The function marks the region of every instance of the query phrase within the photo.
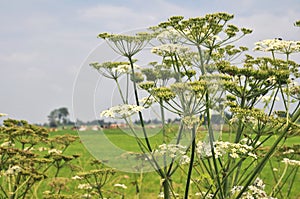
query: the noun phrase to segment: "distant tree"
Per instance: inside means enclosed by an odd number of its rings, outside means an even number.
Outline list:
[[[48,115],[49,125],[51,127],[56,127],[61,124],[64,125],[68,124],[69,120],[68,115],[69,117],[69,112],[67,108],[65,107],[61,107],[63,108],[55,109],[49,113],[51,114]]]
[[[65,107],[61,107],[63,108],[59,108],[58,111],[58,118],[60,123],[64,125],[65,125],[67,124],[69,120],[68,115],[69,117],[69,112],[67,108]]]
[[[49,126],[52,127],[57,127],[59,122],[58,121],[58,112],[56,108],[55,110],[51,111],[49,115],[48,114]]]

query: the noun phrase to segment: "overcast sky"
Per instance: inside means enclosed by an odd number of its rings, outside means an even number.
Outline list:
[[[236,15],[232,23],[254,29],[254,33],[242,41],[252,49],[254,41],[278,37],[289,40],[300,40],[300,30],[293,27],[293,23],[300,18],[300,0],[164,0],[116,0],[17,0],[0,0],[0,113],[6,113],[12,118],[28,120],[35,123],[42,123],[47,121],[47,116],[51,110],[61,107],[68,107],[71,113],[83,120],[91,120],[96,118],[101,110],[108,108],[102,102],[106,97],[96,103],[92,93],[100,86],[104,94],[111,93],[112,89],[105,86],[105,82],[98,81],[95,89],[95,79],[98,75],[88,67],[89,58],[99,48],[105,51],[101,40],[96,38],[100,32],[112,32],[116,33],[129,31],[133,29],[140,29],[157,24],[168,19],[171,15],[182,15],[186,17],[202,16],[212,12],[226,12]],[[105,56],[105,52],[98,52],[97,56]],[[80,91],[84,89],[90,91],[90,95]],[[76,94],[73,96],[74,84]],[[75,108],[73,109],[73,98]]]

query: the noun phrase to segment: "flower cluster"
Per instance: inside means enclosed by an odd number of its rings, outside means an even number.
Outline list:
[[[241,199],[275,199],[267,194],[264,189],[265,187],[264,181],[259,178],[256,178],[252,185],[248,186],[247,191],[243,193]],[[234,186],[231,190],[232,195],[236,195],[245,187],[241,186]]]
[[[198,126],[200,122],[200,120],[199,116],[195,115],[191,115],[193,116],[186,116],[182,119],[183,123],[187,126],[188,129],[192,129],[194,126]]]
[[[52,154],[62,154],[62,151],[54,148],[47,151],[49,152],[47,153]]]
[[[292,160],[287,158],[284,158],[282,161],[284,164],[294,166],[300,166],[300,161],[296,160]]]
[[[176,95],[170,88],[166,87],[161,87],[157,88],[153,88],[151,91],[151,94],[155,97],[162,100],[167,101],[172,99],[176,97]]]
[[[8,142],[3,142],[0,146],[1,147],[13,147],[16,145],[11,141],[6,141]]]
[[[163,56],[171,56],[175,54],[183,54],[190,50],[189,49],[189,48],[185,46],[178,44],[163,44],[159,46],[157,46],[152,48],[151,52],[158,55]]]
[[[115,68],[112,69],[113,72],[121,74],[124,73],[130,74],[132,73],[131,66],[132,65],[127,64],[123,64],[119,65]],[[135,70],[141,69],[139,68],[141,67],[136,64],[133,64],[134,71]]]
[[[221,141],[217,141],[213,143],[215,156],[217,158],[221,158],[224,154],[228,154],[232,158],[241,158],[241,156],[249,156],[255,159],[257,159],[257,155],[252,152],[253,151],[253,147],[246,144],[237,143],[233,143]],[[197,144],[197,152],[200,157],[210,157],[212,156],[212,152],[210,144],[199,141]]]
[[[168,28],[158,34],[156,38],[158,40],[162,43],[177,43],[182,39],[182,35],[176,30],[173,28]]]
[[[80,184],[78,185],[78,189],[82,189],[87,190],[88,189],[92,189],[92,186],[88,183],[84,183],[86,184]]]
[[[153,81],[144,81],[146,82],[142,82],[138,84],[139,87],[144,90],[149,91],[151,91],[149,90],[155,86],[155,82]]]
[[[254,50],[268,52],[274,52],[278,53],[289,54],[293,53],[300,52],[300,41],[286,41],[281,39],[275,38],[277,39],[271,39],[265,40],[255,43],[256,47],[255,46]]]
[[[187,147],[179,144],[163,144],[158,146],[159,149],[153,151],[153,157],[157,158],[158,159],[165,156],[169,157],[173,159],[178,159],[179,163],[182,164],[186,164],[190,162],[190,159],[186,154]]]
[[[141,106],[126,104],[122,104],[124,105],[120,105],[112,107],[109,109],[101,112],[100,116],[103,117],[118,118],[116,119],[126,118],[135,114],[143,110],[145,108]]]
[[[20,167],[21,166],[15,165],[11,167],[3,174],[6,175],[15,175],[22,171],[22,168]]]
[[[119,54],[123,56],[130,57],[131,57],[143,49],[148,43],[152,38],[153,36],[152,34],[145,32],[140,32],[142,33],[137,33],[134,35],[125,35],[115,34],[101,33],[97,36],[100,38],[107,40],[109,45]]]
[[[90,66],[97,70],[101,75],[110,79],[116,79],[120,77],[121,75],[131,73],[131,67],[128,62],[105,62],[101,63],[96,62],[92,63],[91,62]],[[139,65],[138,67],[135,63],[134,65],[133,64],[134,68],[139,69]]]

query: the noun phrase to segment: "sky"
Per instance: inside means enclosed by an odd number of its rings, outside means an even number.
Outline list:
[[[149,1],[135,0],[19,0],[0,0],[0,113],[6,113],[11,118],[27,120],[32,123],[42,123],[47,122],[47,116],[54,108],[67,107],[70,112],[72,121],[76,118],[86,121],[98,118],[101,110],[106,109],[109,105],[114,103],[114,96],[115,90],[94,71],[87,64],[97,58],[105,60],[109,58],[116,58],[106,47],[102,40],[98,39],[97,35],[102,32],[110,32],[114,33],[129,32],[136,29],[141,30],[167,20],[170,16],[181,15],[188,17],[202,16],[208,13],[219,12],[227,12],[235,15],[231,23],[253,29],[253,33],[240,42],[253,49],[253,43],[260,40],[280,37],[287,40],[300,40],[300,30],[292,26],[296,20],[300,20],[300,0],[184,0],[153,0]]]

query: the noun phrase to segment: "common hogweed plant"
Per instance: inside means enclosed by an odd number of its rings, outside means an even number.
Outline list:
[[[195,18],[185,19],[181,16],[174,16],[154,27],[150,27],[148,32],[138,33],[134,35],[123,35],[102,33],[98,36],[105,40],[114,51],[124,59],[120,62],[91,63],[90,65],[102,75],[112,80],[116,83],[121,100],[120,104],[102,112],[101,116],[124,120],[135,138],[145,159],[161,178],[163,190],[161,197],[168,198],[182,197],[219,198],[271,198],[277,197],[288,198],[293,187],[299,164],[299,154],[295,153],[293,147],[288,149],[294,159],[277,155],[287,152],[282,150],[286,139],[299,134],[300,103],[299,98],[299,64],[292,60],[300,50],[300,41],[287,41],[280,39],[273,39],[256,42],[254,51],[270,52],[270,56],[262,57],[254,57],[246,53],[247,47],[233,45],[236,41],[249,34],[253,31],[246,28],[240,28],[230,23],[234,16],[226,13],[215,13]],[[158,116],[162,123],[162,128],[160,132],[163,138],[160,144],[150,142],[149,135],[149,129],[145,124],[143,112],[155,106],[160,106]],[[266,193],[264,183],[261,179],[261,173],[268,162],[273,169],[271,158],[276,155],[285,166],[282,175],[278,177],[274,174],[274,183],[271,193]],[[222,129],[215,129],[212,115],[217,113],[222,116],[225,124],[229,125],[232,139],[227,141],[222,140]],[[181,122],[174,137],[170,138],[166,117],[170,112],[181,118]],[[186,180],[185,186],[181,193],[176,193],[172,184],[172,176],[179,172],[184,173]],[[154,61],[142,67],[138,65],[142,61],[137,59],[140,52],[151,49]],[[139,123],[142,130],[142,136],[137,132],[132,119],[134,115],[138,117]],[[264,142],[274,140],[270,148],[263,148]],[[205,140],[201,139],[204,133],[208,136]],[[299,27],[299,21],[294,24]],[[125,79],[125,84],[119,82]],[[131,90],[134,97],[130,97]]]
[[[0,129],[0,194],[1,198],[7,198],[11,199],[22,198],[27,198],[30,196],[37,198],[39,197],[37,192],[42,182],[51,179],[56,182],[64,182],[63,178],[59,178],[59,173],[63,167],[71,166],[71,161],[78,157],[77,155],[65,155],[64,153],[70,144],[76,140],[76,137],[70,135],[66,135],[57,137],[49,137],[48,130],[42,127],[32,125],[23,120],[5,119]]]

